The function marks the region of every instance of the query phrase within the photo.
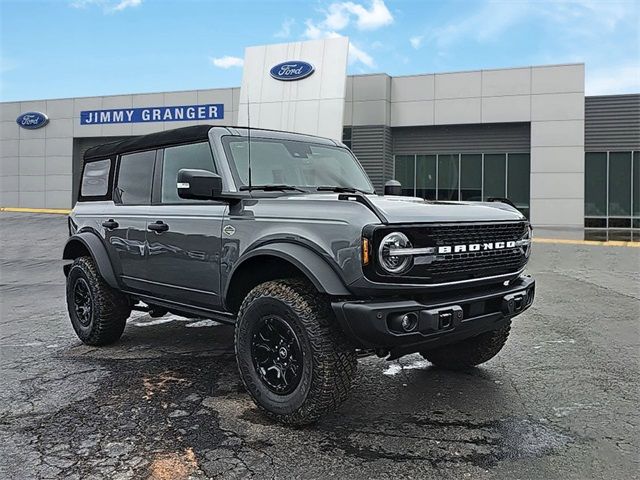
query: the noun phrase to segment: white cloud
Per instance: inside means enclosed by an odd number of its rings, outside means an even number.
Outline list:
[[[305,29],[303,36],[308,39],[334,38],[340,36],[342,31],[346,29],[353,23],[358,30],[374,30],[393,23],[394,19],[383,0],[371,0],[367,6],[350,1],[331,3],[324,13],[324,17],[319,23],[307,18],[305,22]],[[375,66],[375,62],[371,55],[350,42],[349,47],[349,64],[358,62],[370,69]],[[372,48],[380,48],[380,41],[371,43],[379,46]]]
[[[356,27],[360,30],[374,30],[393,23],[394,19],[391,13],[385,4],[383,0],[372,0],[368,8],[358,3],[350,2],[335,2],[329,5],[324,18],[320,25],[323,29],[337,31],[345,29],[351,22],[355,18]]]
[[[374,68],[375,63],[372,57],[364,51],[357,47],[353,43],[349,42],[349,55],[348,60],[350,64],[354,63],[359,62],[370,68]]]
[[[344,3],[334,3],[330,5],[326,14],[325,18],[322,22],[325,28],[333,30],[341,30],[347,27],[350,21],[349,13],[345,6],[350,2]]]
[[[303,34],[303,36],[309,39],[314,40],[326,38],[333,38],[341,36],[341,35],[334,31],[325,29],[315,24],[311,20],[307,20],[305,23],[306,28]]]
[[[507,2],[496,0],[490,0],[483,3],[474,11],[462,17],[458,16],[442,26],[431,28],[425,37],[426,40],[435,43],[440,49],[472,40],[481,43],[496,41],[507,31],[523,23],[539,22],[542,28],[547,28],[551,25],[562,33],[568,43],[570,39],[590,37],[601,37],[603,33],[613,31],[622,22],[634,18],[629,9],[629,3],[592,0],[565,0],[547,1],[523,0],[516,2]]]
[[[330,30],[325,30],[319,27],[309,20],[306,20],[306,29],[304,33],[305,37],[312,40],[341,37],[340,33]],[[375,66],[375,62],[371,56],[363,50],[357,47],[351,42],[349,42],[349,55],[348,60],[349,64],[353,64],[359,62],[368,67],[371,68]]]
[[[386,6],[383,0],[373,0],[370,9],[367,9],[361,5],[350,2],[342,4],[347,11],[357,17],[357,27],[361,30],[372,30],[391,24],[394,20],[392,15]]]
[[[231,56],[225,56],[221,57],[215,58],[210,58],[211,63],[215,66],[219,68],[228,69],[234,67],[242,67],[244,62],[242,58]]]
[[[295,20],[291,18],[286,18],[283,22],[279,31],[274,34],[274,37],[279,38],[289,38],[291,34],[291,27],[295,24]]]
[[[414,36],[409,39],[409,41],[411,45],[414,49],[419,49],[421,46],[424,38],[423,34],[418,36]]]
[[[116,4],[113,8],[114,11],[121,11],[127,8],[132,7],[136,7],[142,4],[142,0],[121,0],[120,2]]]
[[[615,66],[611,66],[591,71],[587,68],[585,83],[585,95],[599,95],[629,93],[640,93],[640,65],[636,62]]]
[[[72,0],[69,4],[71,7],[80,9],[95,6],[102,7],[103,11],[107,13],[119,12],[131,7],[137,7],[142,4],[143,0]]]

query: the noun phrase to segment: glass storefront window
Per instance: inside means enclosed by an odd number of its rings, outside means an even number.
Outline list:
[[[436,199],[436,155],[416,155],[416,189],[415,196],[432,200]]]
[[[633,164],[632,181],[633,187],[632,210],[632,215],[635,217],[640,217],[640,152],[637,151],[633,153]],[[633,228],[639,228],[638,226]]]
[[[507,181],[507,198],[513,202],[519,210],[528,216],[530,193],[530,155],[525,152],[520,154],[508,154]]]
[[[482,154],[461,154],[460,173],[460,199],[464,201],[482,201]]]
[[[506,197],[505,187],[506,188],[506,154],[485,154],[484,159],[484,186],[483,199],[486,200],[493,197],[498,198],[502,198]]]
[[[395,155],[395,179],[401,182],[403,195],[414,195],[421,198],[445,200],[481,201],[491,197],[509,198],[525,216],[529,217],[530,175],[530,153],[487,154],[477,153],[475,154],[441,154]]]
[[[631,216],[631,152],[610,152],[609,157],[609,177],[608,181],[609,187],[609,216]]]
[[[606,152],[590,152],[585,154],[585,216],[607,216],[607,184],[606,180],[607,176],[607,156]]]
[[[415,196],[415,155],[396,155],[395,160],[395,179],[401,183],[402,187],[402,194],[408,196]]]
[[[445,154],[443,155],[438,155],[438,175],[437,200],[458,200],[459,159],[459,155],[455,154]]]
[[[586,152],[585,160],[585,239],[620,240],[640,241],[640,169],[640,152],[613,152]]]

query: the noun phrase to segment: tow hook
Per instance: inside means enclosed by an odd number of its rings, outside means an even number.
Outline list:
[[[523,291],[505,295],[503,298],[502,305],[502,309],[503,313],[508,314],[512,314],[517,313],[521,311],[526,307],[527,303],[528,296],[527,291]]]

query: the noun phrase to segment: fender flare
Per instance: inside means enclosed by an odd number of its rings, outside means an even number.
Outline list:
[[[294,243],[280,242],[267,244],[256,248],[244,255],[234,266],[225,288],[224,299],[228,298],[229,288],[238,269],[249,260],[254,257],[264,255],[277,257],[289,262],[300,270],[311,282],[319,292],[334,296],[351,296],[343,281],[330,264],[311,248]]]
[[[74,254],[75,247],[78,243],[84,246],[88,250],[96,265],[100,274],[110,287],[115,288],[119,288],[116,276],[109,258],[107,250],[99,236],[94,233],[85,231],[71,236],[67,241],[64,248],[63,259],[68,260],[72,260],[79,256]],[[65,265],[64,270],[66,276],[71,265]]]

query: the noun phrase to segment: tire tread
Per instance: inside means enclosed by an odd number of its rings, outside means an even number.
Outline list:
[[[345,338],[336,322],[328,301],[310,285],[300,280],[292,279],[267,281],[252,289],[241,304],[238,315],[240,320],[251,303],[262,297],[276,298],[291,308],[307,331],[313,354],[313,380],[306,400],[299,409],[288,415],[277,414],[266,409],[256,400],[259,407],[270,417],[282,423],[293,425],[302,425],[314,422],[324,413],[335,410],[348,396],[357,366],[357,359],[354,348]],[[236,328],[236,356],[238,359],[239,328]],[[251,391],[241,372],[241,378],[247,390]]]

